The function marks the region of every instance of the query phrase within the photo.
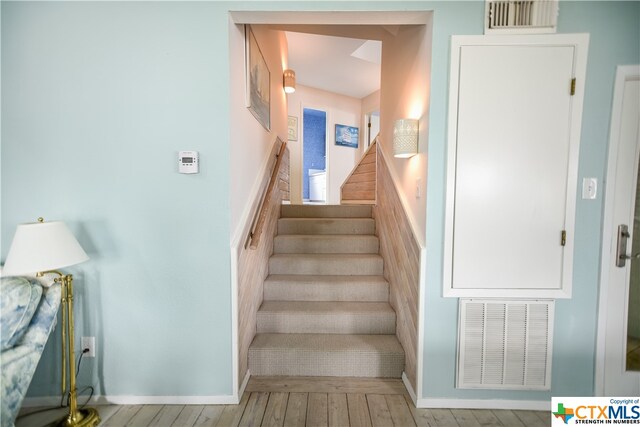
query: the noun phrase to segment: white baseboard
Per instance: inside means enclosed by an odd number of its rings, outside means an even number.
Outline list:
[[[412,400],[413,404],[417,406],[417,397],[415,392],[405,372],[403,370],[402,376],[402,380]]]
[[[172,404],[191,405],[230,405],[237,404],[238,400],[233,396],[229,395],[211,396],[146,396],[124,395],[108,395],[104,396],[95,396],[90,399],[88,405],[141,405],[145,404],[150,405],[168,405]],[[37,407],[60,406],[60,396],[49,396],[47,397],[37,397],[25,398],[22,405],[24,407]],[[84,403],[85,396],[79,396],[78,400]]]
[[[529,410],[546,411],[551,409],[551,401],[513,400],[473,399],[442,399],[422,398],[417,401],[416,408],[440,408],[463,409],[495,409],[518,410]]]
[[[242,397],[251,375],[248,370],[242,382],[237,396],[221,395],[223,396],[141,396],[125,395],[113,396],[109,395],[105,396],[94,396],[87,402],[91,405],[111,405],[155,404],[212,405],[229,405],[238,404]],[[24,407],[41,407],[58,406],[60,403],[60,396],[50,396],[48,397],[37,397],[25,398],[22,405]],[[78,399],[84,403],[85,396],[79,396]]]

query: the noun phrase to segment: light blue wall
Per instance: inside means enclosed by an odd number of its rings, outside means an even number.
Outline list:
[[[552,392],[491,392],[454,389],[457,325],[457,299],[445,299],[441,297],[443,245],[447,107],[448,103],[449,41],[452,34],[482,34],[483,4],[465,2],[439,6],[434,17],[434,31],[427,201],[427,287],[425,309],[424,397],[482,398],[505,399],[547,399],[553,396],[584,396],[593,394],[598,287],[600,239],[603,203],[602,192],[596,201],[577,200],[573,297],[569,300],[559,300],[556,305],[552,383]],[[565,1],[561,3],[558,33],[586,32],[591,34],[583,118],[579,173],[579,177],[597,177],[602,185],[605,170],[615,66],[640,62],[640,2],[590,2]]]
[[[457,318],[457,300],[441,298],[446,132],[450,34],[481,34],[484,2],[254,2],[140,2],[2,3],[2,225],[2,255],[3,259],[16,224],[42,216],[67,220],[93,260],[71,270],[77,274],[80,335],[97,335],[100,357],[84,361],[84,383],[97,383],[99,395],[217,395],[232,394],[229,240],[229,115],[228,10],[435,10],[430,114],[429,171],[427,194],[427,291],[425,297],[424,397],[547,399],[552,395],[585,395],[592,394],[602,198],[588,203],[578,200],[574,298],[557,303],[556,312],[553,388],[552,393],[508,393],[463,391],[454,389]],[[609,120],[615,65],[640,62],[639,2],[561,2],[559,32],[591,32],[579,175],[604,177]],[[32,396],[57,394],[59,342],[53,341],[46,351],[30,390]],[[182,148],[201,151],[201,173],[192,177],[175,173],[176,152]]]
[[[4,260],[16,224],[42,217],[67,221],[92,260],[75,268],[79,333],[96,336],[99,358],[84,360],[79,386],[92,382],[100,395],[228,395],[232,393],[229,234],[229,167],[228,18],[225,8],[215,3],[127,2],[2,2],[2,256]],[[30,396],[59,394],[59,337],[46,350],[29,392]],[[194,176],[177,174],[177,150],[200,150],[201,173]]]

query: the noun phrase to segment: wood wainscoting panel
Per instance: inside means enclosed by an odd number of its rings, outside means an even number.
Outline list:
[[[262,237],[254,250],[248,246],[239,248],[238,271],[238,341],[239,351],[238,358],[239,376],[238,380],[241,385],[248,370],[248,349],[256,334],[256,324],[257,312],[263,300],[263,283],[268,274],[268,263],[273,250],[273,239],[277,230],[277,224],[280,213],[281,200],[289,197],[289,151],[286,147],[279,167],[277,188],[281,191],[272,191],[266,210],[266,215],[262,230]],[[263,184],[268,182],[275,164],[276,154],[280,149],[280,143],[276,143],[270,155],[272,160],[266,170]]]
[[[285,155],[281,161],[281,163],[278,175],[278,188],[281,194],[281,200],[286,201],[290,201],[290,161],[289,150],[288,147],[285,151]]]
[[[420,247],[416,240],[383,156],[377,156],[377,204],[374,208],[374,215],[376,226],[376,232],[380,241],[380,253],[384,260],[384,276],[390,285],[390,302],[397,315],[396,334],[405,351],[405,374],[416,392],[416,381],[418,328],[419,286],[420,254]]]

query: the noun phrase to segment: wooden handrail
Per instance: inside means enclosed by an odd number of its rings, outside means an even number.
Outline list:
[[[248,245],[251,249],[256,249],[259,244],[261,236],[268,213],[269,202],[278,181],[279,171],[282,159],[285,153],[287,143],[278,137],[276,143],[281,142],[280,148],[277,154],[275,163],[271,173],[270,179],[266,188],[263,192],[259,210],[257,210],[247,239]],[[245,243],[245,249],[247,246]]]

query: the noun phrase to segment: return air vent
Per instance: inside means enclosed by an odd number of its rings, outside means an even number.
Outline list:
[[[516,34],[549,33],[555,33],[556,29],[558,12],[558,1],[550,0],[503,1],[493,1],[487,0],[486,5],[485,34],[500,33]]]
[[[552,333],[554,302],[550,300],[492,300],[460,299],[457,388],[540,390],[549,390],[551,373]]]

